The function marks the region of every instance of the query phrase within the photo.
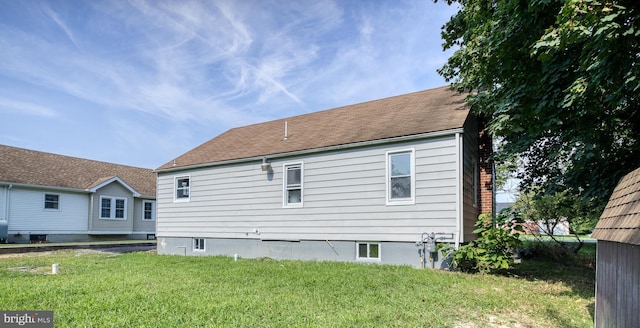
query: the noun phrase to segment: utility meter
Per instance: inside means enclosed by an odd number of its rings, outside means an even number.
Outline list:
[[[426,252],[432,253],[436,252],[436,247],[435,238],[427,238],[427,240],[425,242],[425,248]]]

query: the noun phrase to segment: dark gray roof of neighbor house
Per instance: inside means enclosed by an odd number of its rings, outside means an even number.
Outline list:
[[[120,179],[143,196],[156,196],[156,176],[154,170],[85,159],[13,147],[0,144],[0,182],[9,183],[88,190],[116,177]]]
[[[452,91],[448,86],[356,104],[268,122],[231,129],[167,163],[156,170],[160,171],[168,169],[250,158],[337,146],[449,130],[462,127],[469,113],[469,109],[465,101],[465,95]],[[288,131],[285,141],[285,123]]]
[[[599,240],[610,241],[638,245],[640,245],[640,167],[625,176],[620,180],[609,200],[592,234],[593,237]]]

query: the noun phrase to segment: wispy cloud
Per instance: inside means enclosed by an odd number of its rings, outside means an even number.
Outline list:
[[[115,138],[150,139],[171,143],[171,136],[190,135],[179,142],[205,141],[199,133],[212,137],[232,127],[414,91],[442,84],[442,80],[434,80],[435,70],[447,56],[440,51],[439,23],[434,26],[429,18],[436,5],[429,1],[345,2],[329,0],[288,1],[264,0],[166,1],[131,0],[60,2],[17,1],[6,3],[0,15],[0,86],[19,85],[23,87],[14,98],[7,92],[0,93],[0,111],[42,116],[66,115],[52,109],[60,106],[43,106],[51,95],[71,99],[85,110],[100,113],[114,113],[122,123],[112,122]],[[150,127],[135,129],[143,117],[157,122],[155,128],[163,131],[152,131]],[[139,143],[132,143],[131,147],[144,147]],[[23,101],[35,96],[37,101]]]
[[[53,109],[43,106],[27,102],[19,101],[8,99],[0,99],[0,112],[13,113],[30,115],[48,118],[56,117],[60,114]]]
[[[75,37],[73,33],[67,26],[59,17],[57,13],[53,11],[50,7],[44,6],[43,9],[44,13],[50,17],[59,27],[66,35],[73,44],[78,48],[78,44]]]

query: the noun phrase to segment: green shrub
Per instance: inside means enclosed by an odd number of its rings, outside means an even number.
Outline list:
[[[455,251],[453,259],[454,268],[464,272],[469,272],[492,273],[506,270],[513,266],[514,262],[512,255],[514,251],[520,244],[519,236],[522,228],[518,219],[509,215],[509,212],[501,211],[496,217],[494,222],[490,214],[483,214],[479,216],[474,233],[479,234],[478,238],[470,243],[461,247]]]

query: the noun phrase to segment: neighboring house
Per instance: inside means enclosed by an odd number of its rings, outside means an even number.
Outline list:
[[[612,194],[592,234],[597,240],[596,286],[595,327],[640,327],[640,180],[640,167],[621,179]]]
[[[474,225],[479,214],[492,211],[492,163],[488,162],[492,141],[484,131],[481,121],[471,114],[462,95],[442,87],[434,89],[232,129],[158,168],[158,209],[157,230],[159,254],[221,255],[257,258],[352,261],[366,261],[417,266],[434,266],[423,245],[417,245],[433,232],[438,240],[456,246],[474,239]]]
[[[65,156],[0,145],[0,238],[12,242],[46,242],[83,241],[113,239],[144,239],[153,238],[155,234],[155,200],[156,176],[153,170]]]

